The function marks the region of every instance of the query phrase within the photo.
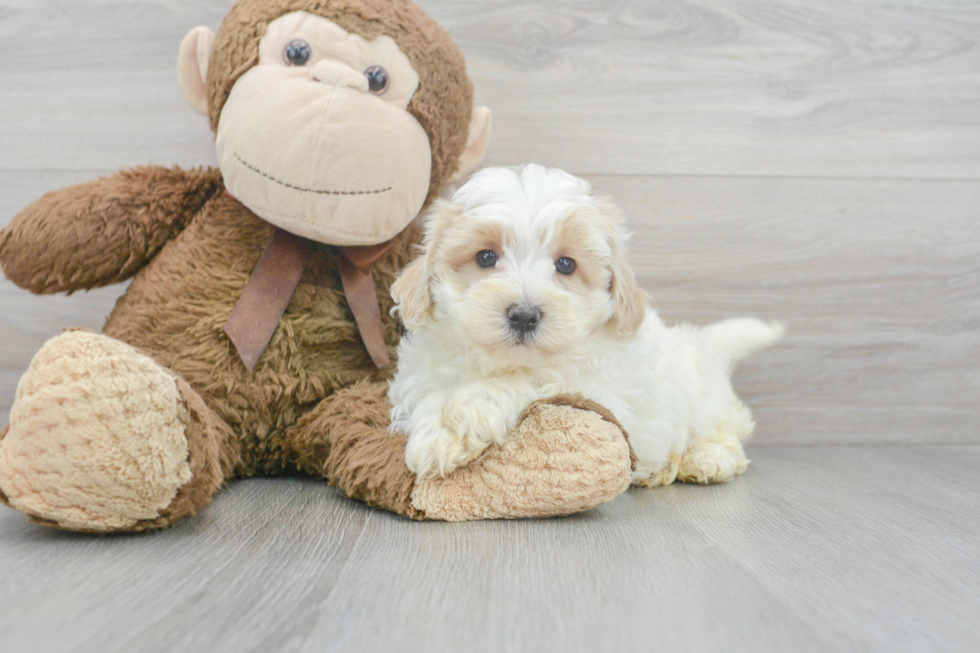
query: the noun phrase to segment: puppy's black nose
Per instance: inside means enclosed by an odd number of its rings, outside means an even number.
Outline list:
[[[537,328],[541,315],[540,310],[536,307],[524,304],[514,304],[509,307],[506,314],[508,319],[510,328],[521,335],[525,335],[533,331]]]

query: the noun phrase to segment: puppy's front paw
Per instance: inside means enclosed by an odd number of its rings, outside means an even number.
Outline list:
[[[457,389],[451,394],[442,411],[442,420],[447,427],[464,439],[473,442],[475,447],[484,448],[492,443],[502,443],[517,421],[519,414],[511,415],[506,397],[497,396],[492,389],[478,384],[473,384]]]
[[[459,436],[443,426],[439,425],[431,428],[418,430],[409,437],[406,449],[406,461],[408,468],[421,479],[447,475],[478,457],[486,449],[487,444]]]

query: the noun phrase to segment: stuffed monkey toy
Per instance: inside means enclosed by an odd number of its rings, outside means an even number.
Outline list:
[[[0,264],[9,280],[36,294],[72,292],[133,279],[100,333],[69,329],[44,345],[21,380],[0,447],[0,500],[43,524],[84,532],[143,531],[165,527],[204,508],[228,479],[296,473],[326,478],[348,496],[409,517],[452,520],[559,515],[587,509],[616,497],[628,487],[633,457],[626,436],[609,412],[580,398],[565,397],[529,407],[508,442],[445,478],[419,480],[405,467],[405,435],[388,433],[387,387],[400,328],[391,315],[390,284],[412,257],[421,234],[415,219],[448,183],[473,171],[486,151],[490,130],[490,111],[473,107],[473,91],[460,53],[445,31],[408,0],[241,0],[232,7],[216,35],[204,27],[193,30],[181,44],[178,71],[181,90],[191,106],[208,118],[215,134],[219,169],[140,168],[48,194],[18,214],[0,234]]]

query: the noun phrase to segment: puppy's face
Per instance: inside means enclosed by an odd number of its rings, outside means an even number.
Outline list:
[[[613,206],[593,197],[587,183],[562,172],[531,165],[522,169],[492,168],[477,174],[449,200],[438,203],[428,217],[424,256],[410,265],[391,289],[407,327],[417,328],[432,320],[467,341],[499,357],[509,351],[522,358],[533,352],[547,355],[567,351],[597,330],[613,323],[624,336],[632,334],[645,317],[645,295],[637,286],[626,261],[620,216]]]

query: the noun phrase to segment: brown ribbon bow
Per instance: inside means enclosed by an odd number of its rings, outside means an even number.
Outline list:
[[[248,370],[252,371],[269,343],[308,264],[314,250],[313,242],[277,228],[259,260],[224,328]],[[383,334],[380,310],[371,268],[394,244],[390,242],[378,245],[358,247],[338,247],[340,276],[345,294],[364,344],[372,360],[379,369],[387,366],[390,362]]]

